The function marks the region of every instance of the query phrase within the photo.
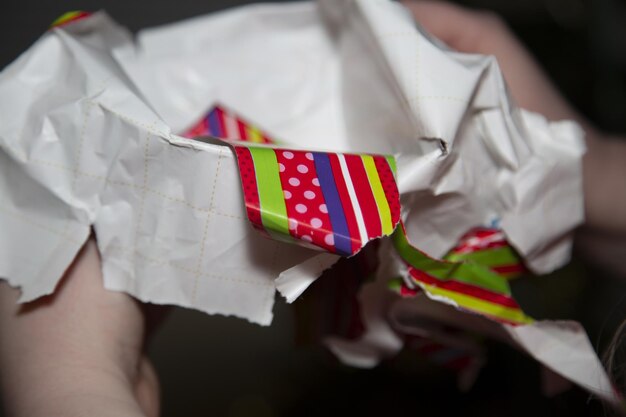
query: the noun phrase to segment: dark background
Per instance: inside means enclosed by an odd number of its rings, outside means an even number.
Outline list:
[[[436,368],[409,351],[369,372],[340,365],[320,346],[295,347],[293,310],[278,298],[273,326],[264,328],[236,319],[208,315],[176,308],[152,343],[151,354],[163,382],[163,416],[317,416],[337,414],[375,416],[392,415],[537,416],[562,415],[581,416],[604,415],[601,406],[582,391],[573,389],[552,399],[546,399],[540,394],[539,367],[528,358],[503,346],[490,344],[490,361],[470,393],[458,393],[453,373]],[[604,130],[619,134],[626,134],[626,3],[615,0],[537,0],[518,2],[491,0],[472,0],[459,3],[498,12],[535,55],[567,98],[584,114]],[[626,317],[626,279],[576,258],[567,268],[547,277],[523,279],[514,283],[514,292],[531,314],[538,318],[569,318],[581,321],[588,330],[593,344],[601,352],[618,323]],[[193,1],[189,0],[115,1],[4,1],[0,7],[3,18],[0,27],[0,67],[4,67],[34,42],[56,17],[69,10],[107,10],[112,17],[133,31],[250,2],[233,0]]]

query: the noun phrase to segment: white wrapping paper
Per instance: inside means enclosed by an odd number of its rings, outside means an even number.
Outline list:
[[[0,75],[0,276],[21,289],[23,302],[51,293],[93,228],[102,257],[105,287],[126,292],[144,301],[192,307],[209,313],[232,315],[269,325],[276,288],[293,301],[336,257],[266,239],[253,230],[246,218],[236,161],[231,147],[189,140],[178,136],[218,103],[253,121],[288,147],[333,151],[387,153],[396,155],[404,221],[410,239],[431,256],[441,256],[469,229],[478,225],[499,225],[532,270],[543,274],[568,261],[571,230],[583,220],[580,158],[584,151],[581,130],[572,122],[548,123],[543,117],[514,108],[494,58],[451,52],[424,35],[401,6],[386,0],[321,0],[316,3],[251,6],[140,32],[136,40],[102,13],[50,31]],[[379,334],[369,342],[372,352],[397,350],[400,344],[386,323],[372,321]],[[542,327],[510,333],[518,346],[539,345]],[[375,364],[378,355],[362,356],[361,365]],[[606,378],[589,389],[606,390]]]

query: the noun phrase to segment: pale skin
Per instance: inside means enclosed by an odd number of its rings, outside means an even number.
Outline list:
[[[141,305],[128,295],[105,290],[102,284],[99,255],[94,240],[90,239],[66,274],[54,295],[26,305],[16,305],[18,292],[2,282],[0,292],[0,377],[4,403],[9,417],[62,416],[112,416],[157,416],[159,407],[157,377],[143,353],[146,319]]]
[[[98,251],[92,237],[85,246],[53,295],[26,305],[15,304],[19,293],[4,282],[0,282],[0,382],[7,415],[13,417],[69,417],[76,416],[105,417],[153,417],[159,415],[159,394],[157,378],[145,355],[146,327],[148,323],[146,308],[128,295],[103,289]],[[530,55],[508,30],[501,20],[492,14],[473,11],[439,2],[406,2],[418,21],[429,31],[458,51],[496,55],[518,106],[543,114],[551,120],[572,119],[579,121],[587,133],[588,153],[584,160],[584,183],[587,225],[591,229],[608,232],[618,238],[626,235],[626,142],[612,140],[589,123],[565,101]]]

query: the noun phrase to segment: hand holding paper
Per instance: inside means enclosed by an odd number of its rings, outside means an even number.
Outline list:
[[[361,346],[337,343],[334,350],[347,361],[358,362],[349,350],[361,352],[360,363],[371,364],[402,347],[394,335],[396,294],[382,291],[399,275],[412,292],[420,287],[430,299],[459,308],[468,323],[487,322],[484,326],[605,399],[614,399],[610,385],[580,327],[531,321],[512,298],[502,268],[519,265],[518,253],[531,270],[542,273],[556,269],[569,259],[572,230],[583,221],[581,157],[584,151],[581,129],[573,122],[551,123],[541,116],[518,109],[509,100],[499,66],[493,58],[449,51],[421,32],[403,8],[387,1],[323,1],[312,3],[244,8],[140,33],[136,42],[102,12],[54,29],[0,75],[0,108],[8,123],[0,125],[0,192],[7,200],[0,202],[0,275],[22,290],[22,302],[53,293],[64,271],[94,228],[100,253],[105,288],[129,293],[142,301],[191,307],[213,314],[235,315],[260,324],[269,325],[276,288],[291,301],[341,255],[350,256],[372,239],[394,232],[395,247],[384,241],[378,254],[389,263],[376,282],[363,290],[367,328]],[[461,248],[450,260],[441,259],[475,228],[492,232],[475,237],[486,245],[468,245],[486,250],[494,236],[500,236],[504,255],[492,263],[464,257]],[[553,90],[545,90],[556,116],[574,116]],[[551,346],[581,359],[575,366],[548,354]],[[192,140],[176,133],[246,140],[245,144],[210,139]],[[280,148],[263,145],[277,137]],[[400,301],[420,305],[424,297]],[[586,385],[583,377],[592,373],[597,377]]]
[[[561,95],[530,54],[506,27],[505,23],[499,19],[497,15],[473,11],[443,2],[405,0],[403,3],[412,11],[417,21],[427,30],[452,48],[461,52],[482,54],[496,56],[514,100],[520,107],[543,115],[550,120],[560,120],[567,119],[576,120],[584,128],[587,150],[583,160],[584,192],[587,225],[593,228],[626,235],[626,141],[608,138],[573,108]]]
[[[106,290],[103,286],[99,255],[94,240],[90,239],[70,267],[54,294],[26,305],[16,303],[18,291],[10,288],[6,282],[0,282],[0,382],[3,405],[9,417],[59,417],[72,415],[145,417],[157,417],[159,408],[159,390],[155,372],[144,353],[147,318],[143,316],[146,308],[126,294]]]

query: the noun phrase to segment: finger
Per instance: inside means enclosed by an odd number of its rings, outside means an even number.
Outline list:
[[[410,9],[419,23],[428,31],[454,49],[461,52],[482,54],[495,56],[514,99],[520,107],[542,114],[550,120],[575,119],[590,130],[588,123],[564,99],[532,56],[510,31],[502,19],[492,12],[477,11],[443,2],[421,1],[405,1],[404,4]]]
[[[144,355],[140,360],[137,375],[137,380],[135,384],[135,396],[142,410],[147,417],[158,417],[160,414],[160,387],[157,373],[149,359]]]
[[[448,3],[428,1],[410,1],[404,0],[403,4],[410,9],[416,20],[429,32],[456,50],[463,52],[490,54],[494,54],[493,45],[489,45],[490,33],[506,31],[502,23],[496,15],[488,12],[478,12]]]
[[[99,416],[121,415],[136,416],[143,415],[133,391],[142,344],[143,332],[143,318],[137,302],[125,294],[108,291],[103,288],[99,257],[94,241],[90,240],[81,251],[53,294],[26,305],[17,305],[18,291],[0,282],[0,381],[7,409],[15,416],[34,416],[86,415]],[[99,412],[86,413],[90,408]]]

